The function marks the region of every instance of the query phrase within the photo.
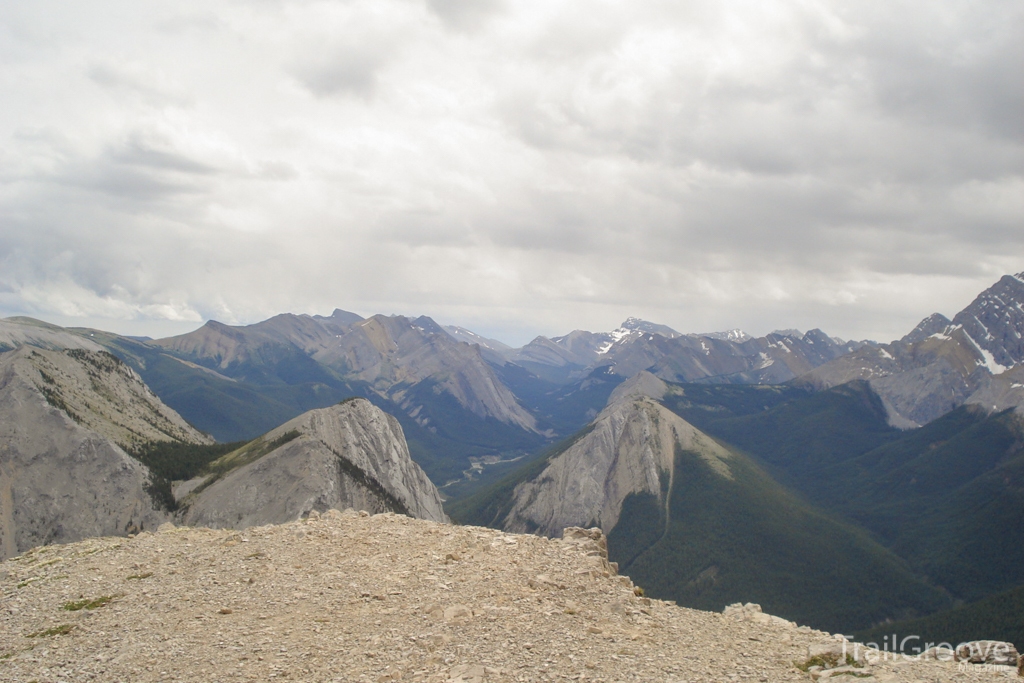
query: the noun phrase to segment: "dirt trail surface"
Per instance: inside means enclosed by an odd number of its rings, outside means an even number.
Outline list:
[[[232,681],[236,680],[496,682],[505,681],[808,681],[810,677],[792,664],[807,659],[808,645],[835,642],[829,635],[755,613],[748,619],[686,609],[637,596],[629,579],[609,572],[598,540],[582,531],[565,541],[422,521],[388,513],[373,516],[333,511],[298,522],[236,531],[165,527],[133,538],[99,538],[66,545],[41,547],[0,564],[0,679],[4,681]],[[870,675],[869,681],[941,681],[1008,680],[1017,673],[1008,667],[959,669],[956,663],[903,661],[869,666],[842,680]]]

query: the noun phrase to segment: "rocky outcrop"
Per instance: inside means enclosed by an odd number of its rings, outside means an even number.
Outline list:
[[[627,392],[622,399],[606,408],[576,442],[554,457],[539,475],[515,487],[511,509],[503,523],[505,529],[513,531],[530,531],[553,537],[569,526],[597,526],[607,533],[617,524],[623,502],[631,493],[652,493],[663,505],[666,492],[671,490],[676,448],[698,453],[721,476],[730,478],[729,452],[681,418],[645,395]],[[647,383],[641,379],[633,387],[642,390]]]
[[[124,450],[150,441],[186,441],[203,444],[211,439],[197,432],[152,394],[134,372],[108,353],[74,349],[55,351],[26,347],[0,355],[0,558],[43,544],[69,542],[91,536],[117,535],[155,526],[170,518],[156,507],[147,490],[150,479],[148,469],[130,457]]]
[[[212,473],[177,489],[186,492],[181,503],[187,507],[182,519],[189,525],[237,528],[290,521],[315,511],[349,507],[376,512],[388,510],[435,521],[447,521],[438,491],[411,457],[399,422],[364,399],[353,399],[338,405],[305,413],[212,464]]]

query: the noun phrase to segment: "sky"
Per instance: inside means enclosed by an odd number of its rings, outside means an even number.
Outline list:
[[[689,332],[819,327],[842,338],[894,340],[933,311],[951,316],[1004,274],[1024,272],[1024,5],[1018,0],[857,1],[376,0],[0,1],[0,316],[27,315],[52,322],[157,337],[190,331],[209,319],[245,325],[281,312],[427,315],[515,345],[576,329],[608,330],[634,315]]]

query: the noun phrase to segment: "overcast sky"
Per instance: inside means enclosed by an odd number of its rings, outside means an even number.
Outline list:
[[[155,336],[189,331],[208,319],[247,324],[283,311],[328,314],[335,306],[361,313],[426,314],[514,344],[575,329],[608,330],[632,314],[688,332],[821,327],[832,335],[888,341],[934,310],[951,316],[1003,274],[1024,271],[1024,8],[1020,0],[751,1],[457,0],[221,1],[0,1],[0,313]]]

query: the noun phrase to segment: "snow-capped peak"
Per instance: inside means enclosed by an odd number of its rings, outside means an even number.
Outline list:
[[[657,334],[665,337],[672,338],[682,336],[679,332],[665,325],[654,323],[635,317],[628,317],[620,326],[616,332],[622,330],[633,331],[652,334]]]
[[[714,339],[740,343],[750,340],[752,337],[742,330],[737,328],[728,330],[697,335]]]

